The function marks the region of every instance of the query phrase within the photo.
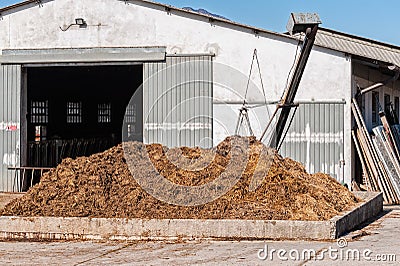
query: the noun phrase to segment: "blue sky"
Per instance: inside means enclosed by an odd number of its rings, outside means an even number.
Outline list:
[[[267,0],[159,0],[157,1],[179,7],[189,6],[195,8],[203,8],[213,13],[221,15],[238,22],[255,26],[278,32],[284,32],[290,12],[317,12],[320,16],[324,27],[367,38],[400,46],[400,31],[397,26],[400,9],[400,0],[289,0],[269,1]],[[0,7],[22,1],[13,0],[0,0]]]

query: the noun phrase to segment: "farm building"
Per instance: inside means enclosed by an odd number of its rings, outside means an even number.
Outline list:
[[[103,150],[120,142],[123,135],[147,143],[158,142],[170,146],[212,146],[235,132],[238,114],[244,100],[251,106],[249,117],[255,135],[260,136],[284,90],[300,44],[299,37],[270,31],[236,23],[227,19],[147,1],[91,0],[82,1],[62,0],[32,0],[0,9],[0,96],[0,191],[18,191],[28,186],[34,173],[33,169],[42,170],[55,166],[63,157],[85,155]],[[340,182],[348,184],[357,176],[356,154],[351,133],[354,123],[351,111],[351,102],[358,89],[389,79],[396,74],[387,67],[400,64],[400,47],[326,29],[320,28],[296,97],[299,105],[280,151],[284,155],[302,162],[309,172],[324,172],[332,175]],[[400,81],[391,81],[384,86],[362,97],[360,103],[368,130],[379,124],[377,100],[385,107],[393,105],[395,114],[399,114]],[[255,63],[252,73],[250,69],[255,48],[259,62],[259,73]]]

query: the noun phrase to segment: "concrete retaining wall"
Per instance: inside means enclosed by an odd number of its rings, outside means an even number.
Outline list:
[[[353,192],[356,196],[366,201],[352,210],[345,213],[339,216],[336,216],[331,219],[331,221],[334,225],[335,230],[332,236],[334,238],[338,238],[346,232],[350,231],[362,223],[373,217],[377,216],[383,209],[383,194],[374,192]]]
[[[150,239],[193,239],[282,239],[312,239],[319,240],[334,239],[382,211],[383,201],[381,193],[365,193],[357,195],[367,200],[360,204],[353,210],[335,217],[328,221],[294,221],[272,220],[207,220],[185,219],[165,219],[161,220],[151,219],[101,218],[57,217],[0,217],[0,239],[14,239],[77,240],[127,240]]]

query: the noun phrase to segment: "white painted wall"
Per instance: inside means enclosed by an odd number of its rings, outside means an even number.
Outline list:
[[[43,7],[33,7],[9,14],[4,13],[3,18],[0,22],[0,45],[1,49],[48,48],[103,47],[118,46],[167,46],[167,53],[216,53],[216,63],[226,64],[242,73],[247,77],[249,71],[253,49],[257,48],[261,63],[262,74],[265,80],[267,95],[269,99],[278,99],[284,87],[289,70],[292,65],[296,47],[296,41],[276,35],[264,34],[260,37],[252,34],[250,30],[232,30],[228,24],[224,26],[212,25],[204,18],[189,14],[185,17],[150,8],[132,4],[126,4],[122,1],[112,0],[87,0],[83,1],[63,0],[56,0],[44,3]],[[301,100],[340,99],[345,98],[345,89],[349,84],[349,63],[343,53],[336,52],[321,48],[315,48],[311,55],[297,99]],[[73,25],[68,31],[62,32],[59,27],[66,27],[78,17],[83,17],[87,22],[88,26],[85,30]],[[240,98],[217,91],[215,95],[216,99],[231,100],[240,100]],[[234,78],[229,83],[237,87],[237,92],[244,93],[244,84],[238,84]],[[227,77],[220,73],[216,72],[214,77],[217,82],[226,82]],[[258,95],[254,95],[249,99],[256,100]]]
[[[242,101],[253,52],[256,47],[260,59],[262,74],[268,100],[278,100],[282,94],[296,51],[297,41],[281,36],[264,33],[256,36],[251,30],[223,23],[210,24],[207,18],[176,11],[168,14],[163,7],[150,6],[139,1],[135,4],[127,4],[123,1],[111,0],[87,0],[83,1],[69,0],[50,0],[39,7],[21,8],[18,12],[10,13],[5,12],[0,23],[0,49],[42,48],[112,47],[167,46],[167,53],[187,54],[198,53],[215,53],[214,81],[222,86],[216,86],[214,93],[215,106],[214,111],[215,121],[224,125],[215,125],[214,136],[219,140],[226,134],[232,134],[237,114],[238,102]],[[298,92],[297,100],[339,100],[344,99],[349,105],[351,97],[351,62],[344,54],[315,46],[311,55]],[[350,112],[348,105],[345,112],[345,134],[346,182],[350,181]],[[253,75],[254,86],[249,90],[249,103],[263,101],[264,97],[261,92],[257,75]],[[88,24],[87,28],[72,27],[66,32],[60,31],[79,17],[84,18]],[[261,113],[258,117],[260,121],[256,134],[260,133],[268,118]],[[252,114],[252,121],[258,118]],[[267,112],[263,109],[255,112]]]

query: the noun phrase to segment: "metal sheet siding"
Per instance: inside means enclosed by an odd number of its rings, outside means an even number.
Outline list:
[[[184,146],[191,146],[212,147],[212,56],[168,56],[165,63],[144,63],[143,99],[144,143],[161,143],[169,147]]]
[[[310,173],[322,172],[329,174],[334,177],[339,181],[343,181],[343,175],[341,162],[344,158],[344,103],[305,103],[300,104],[280,151],[283,157],[289,157],[302,163]]]
[[[1,158],[0,171],[0,191],[7,192],[18,191],[19,187],[18,176],[15,176],[15,171],[9,171],[7,167],[16,167],[20,166],[20,113],[21,79],[21,66],[17,65],[0,65],[0,99],[1,103],[0,112],[0,154]]]

